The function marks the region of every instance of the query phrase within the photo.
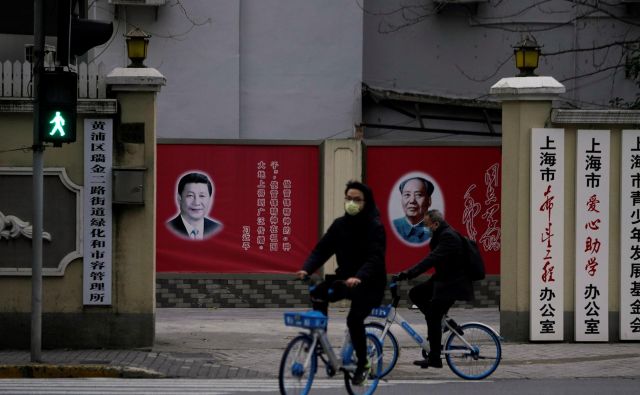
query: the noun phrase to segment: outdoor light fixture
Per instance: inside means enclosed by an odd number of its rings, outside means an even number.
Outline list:
[[[526,36],[519,45],[514,47],[514,51],[516,66],[520,71],[517,77],[535,76],[534,71],[538,66],[539,58],[541,53],[540,48],[534,37]]]
[[[127,54],[132,63],[126,67],[135,68],[140,68],[147,67],[142,63],[146,58],[149,39],[152,36],[137,28],[135,28],[126,35]]]

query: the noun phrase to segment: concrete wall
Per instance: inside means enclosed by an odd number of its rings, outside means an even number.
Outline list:
[[[513,47],[521,41],[524,34],[530,32],[542,47],[543,56],[536,74],[552,76],[568,88],[559,98],[570,103],[576,108],[601,108],[610,106],[609,101],[619,97],[631,103],[636,99],[637,86],[634,81],[625,78],[623,69],[624,53],[621,46],[606,46],[616,41],[625,41],[638,36],[637,16],[631,13],[624,2],[611,2],[612,6],[599,2],[587,2],[601,6],[606,12],[595,12],[593,7],[560,0],[547,1],[537,4],[533,1],[480,1],[474,4],[456,5],[432,1],[409,2],[401,0],[365,0],[363,81],[372,86],[403,91],[420,92],[454,98],[487,98],[486,94],[495,81],[518,74],[513,57]],[[574,51],[600,46],[600,50]]]
[[[114,166],[146,168],[144,182],[144,205],[113,205],[113,261],[112,306],[84,306],[82,293],[83,259],[76,259],[71,262],[62,276],[47,276],[43,278],[42,319],[42,348],[76,347],[81,348],[103,348],[148,347],[153,344],[155,333],[155,165],[156,91],[129,92],[130,85],[117,93],[119,113],[83,113],[78,117],[77,142],[57,148],[49,147],[44,151],[44,167],[64,167],[72,181],[79,185],[83,184],[83,118],[115,117],[116,121],[144,123],[144,144],[120,143],[118,122],[114,122]],[[31,301],[31,276],[0,276],[0,348],[28,348],[30,343]],[[22,150],[7,151],[0,155],[0,167],[32,167],[32,114],[30,105],[4,107],[0,114],[0,151],[26,147]],[[55,207],[45,204],[45,216],[55,216]],[[26,204],[31,204],[31,190],[24,190]],[[0,184],[0,192],[12,186]],[[4,104],[21,100],[5,99]],[[23,219],[33,223],[33,217]],[[97,109],[101,102],[94,101]]]
[[[362,144],[360,140],[351,139],[349,140],[326,140],[322,146],[322,155],[323,161],[321,182],[322,182],[321,192],[322,196],[321,207],[321,235],[325,232],[336,218],[344,214],[344,192],[347,182],[351,180],[357,180],[362,181],[363,176],[362,172],[363,154]],[[337,267],[335,257],[333,257],[323,266],[324,274],[334,274]]]
[[[215,1],[187,0],[158,7],[120,6],[116,8],[103,0],[98,0],[90,11],[97,19],[113,20],[116,31],[108,44],[93,51],[89,57],[105,63],[107,70],[128,65],[123,35],[135,26],[151,34],[148,58],[144,64],[160,69],[169,82],[158,99],[158,137],[163,138],[240,139],[295,139],[312,140],[336,137],[352,137],[354,124],[360,121],[360,87],[362,71],[362,12],[357,3],[342,0],[312,1],[284,0],[219,0]]]
[[[500,259],[501,287],[500,302],[501,324],[500,332],[507,340],[528,340],[529,328],[530,270],[530,183],[531,127],[544,127],[550,113],[551,101],[505,101],[503,106],[502,167],[501,182],[502,188],[501,205],[501,255]],[[569,279],[574,276],[565,276]]]
[[[576,236],[575,224],[576,218],[576,145],[578,129],[611,130],[610,174],[609,197],[608,281],[609,341],[619,341],[620,281],[620,265],[621,261],[620,242],[620,161],[621,133],[623,129],[637,128],[637,125],[616,122],[582,123],[554,122],[551,117],[553,96],[544,88],[534,88],[535,83],[526,88],[521,87],[510,89],[503,102],[502,172],[501,223],[502,228],[500,313],[501,317],[501,335],[510,341],[528,341],[530,334],[530,246],[531,226],[530,215],[531,177],[531,151],[531,128],[564,128],[565,149],[561,157],[564,164],[564,252],[561,258],[564,264],[563,287],[564,340],[574,341],[575,282]],[[522,83],[521,79],[511,78],[511,82]],[[491,89],[504,85],[502,80]],[[499,87],[495,93],[500,98]],[[521,95],[517,101],[519,88]]]
[[[157,307],[162,308],[310,308],[308,287],[288,275],[248,274],[242,276],[223,274],[168,274],[160,273],[156,279],[157,299]],[[474,284],[475,299],[471,302],[456,302],[456,307],[467,308],[481,307],[486,308],[499,308],[500,281],[499,276],[487,276],[487,278]],[[411,303],[408,294],[409,288],[425,281],[420,278],[399,284],[401,296],[401,307],[409,307]],[[349,308],[349,301],[339,301],[337,306]],[[386,291],[386,297],[383,303],[391,303],[390,293]]]

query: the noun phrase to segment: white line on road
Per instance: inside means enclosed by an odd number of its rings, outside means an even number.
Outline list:
[[[123,379],[101,378],[81,378],[77,379],[0,379],[0,394],[11,394],[20,395],[24,394],[37,395],[82,394],[102,394],[106,395],[115,394],[158,395],[167,394],[196,395],[198,394],[219,395],[247,392],[278,392],[278,380],[250,379]],[[393,380],[386,382],[380,382],[380,386],[388,387],[393,385],[410,384],[432,385],[453,382],[459,383],[459,380]],[[321,389],[344,388],[343,379],[318,379],[313,381],[313,388]]]

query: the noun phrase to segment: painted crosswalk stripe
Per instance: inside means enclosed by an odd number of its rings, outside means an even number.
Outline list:
[[[79,379],[6,379],[0,380],[0,393],[20,395],[24,394],[37,395],[80,394],[102,394],[106,395],[117,394],[156,395],[170,394],[191,395],[205,394],[210,395],[240,394],[244,392],[278,392],[278,381],[274,379],[126,379],[100,378],[81,378]],[[390,381],[380,381],[379,386],[387,387],[404,384],[440,384],[450,382],[456,382],[456,380],[392,380]],[[315,379],[313,383],[313,389],[344,389],[344,381],[340,379]]]

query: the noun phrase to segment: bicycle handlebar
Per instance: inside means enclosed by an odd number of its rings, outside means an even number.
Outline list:
[[[310,292],[313,291],[316,286],[320,281],[310,275],[306,274],[303,278],[297,278],[304,283],[309,286],[308,287]],[[334,292],[334,287],[336,284],[344,286],[346,285],[346,281],[344,280],[334,280],[328,290],[329,295],[330,294]]]
[[[399,303],[400,297],[398,293],[398,280],[392,277],[391,282],[388,284],[392,298],[392,303],[393,307],[397,307]]]

